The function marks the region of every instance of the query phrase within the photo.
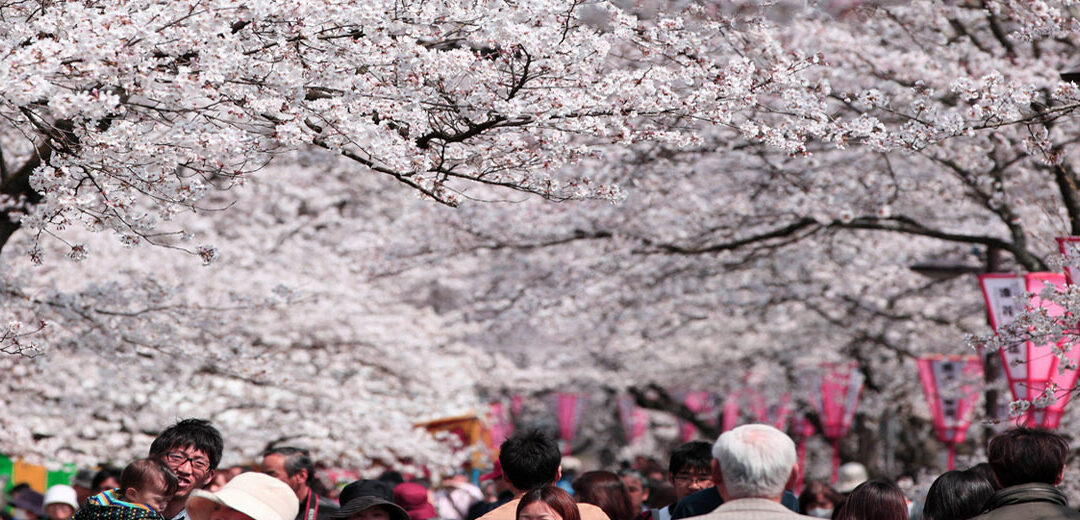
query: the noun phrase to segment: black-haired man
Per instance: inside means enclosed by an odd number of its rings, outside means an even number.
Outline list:
[[[295,493],[300,503],[300,509],[295,520],[329,520],[330,516],[339,509],[330,499],[318,496],[310,486],[315,477],[315,465],[308,452],[300,448],[282,446],[269,449],[262,454],[261,471],[280,480],[288,485]]]
[[[692,441],[682,444],[673,450],[669,462],[669,479],[675,490],[675,503],[670,504],[655,511],[652,516],[652,520],[672,520],[672,511],[677,503],[693,493],[713,487],[710,472],[712,457],[710,444],[703,441]]]
[[[201,419],[184,419],[162,431],[152,443],[149,452],[150,457],[161,461],[176,475],[179,485],[177,491],[162,514],[167,520],[187,520],[185,505],[188,497],[193,490],[201,488],[210,482],[219,463],[223,452],[223,441],[220,433],[209,421]]]
[[[512,436],[501,444],[499,459],[504,480],[515,498],[482,516],[478,520],[515,520],[518,503],[523,495],[532,489],[554,484],[561,476],[561,455],[555,440],[539,431],[533,430]],[[606,514],[598,507],[591,504],[577,503],[582,520],[609,520]]]
[[[1046,430],[1021,427],[1009,430],[991,439],[987,448],[987,458],[996,479],[1002,488],[989,499],[983,509],[989,511],[975,518],[979,520],[1005,520],[1038,518],[1047,520],[1080,519],[1080,513],[1068,507],[1065,495],[1054,486],[1061,482],[1069,449],[1067,441],[1058,434]]]

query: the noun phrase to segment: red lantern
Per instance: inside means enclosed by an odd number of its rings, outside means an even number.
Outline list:
[[[851,427],[864,380],[864,376],[858,369],[858,364],[854,362],[847,363],[825,363],[821,365],[820,393],[813,402],[820,418],[824,436],[832,442],[833,451],[832,470],[832,481],[834,485],[838,477],[839,459],[839,440],[846,436]]]
[[[982,365],[978,356],[954,356],[933,355],[921,357],[918,361],[919,376],[930,408],[937,438],[948,446],[948,470],[953,470],[955,465],[955,445],[965,440],[978,396],[983,375]]]
[[[1026,401],[1033,404],[1020,415],[1019,423],[1031,426],[1040,426],[1053,429],[1058,427],[1078,375],[1075,368],[1080,360],[1080,349],[1073,347],[1056,355],[1055,351],[1064,345],[1037,345],[1029,340],[1002,347],[1000,353],[1011,392],[1015,401]],[[1064,311],[1061,307],[1038,297],[1038,293],[1049,283],[1061,289],[1066,283],[1065,277],[1058,273],[1028,273],[1022,277],[1011,274],[993,274],[980,276],[991,322],[995,330],[1013,321],[1021,306],[1029,303],[1034,308],[1045,307],[1050,317],[1060,317]],[[1016,286],[1021,280],[1027,292],[1032,294],[1030,302],[1024,302]]]
[[[1055,350],[1064,346],[1063,341],[1057,345],[1048,344],[1037,347],[1028,341],[1028,365],[1027,397],[1033,404],[1025,418],[1025,423],[1052,429],[1057,429],[1077,379],[1077,365],[1080,360],[1080,348],[1073,347],[1056,355]],[[1064,313],[1064,309],[1058,305],[1041,299],[1038,295],[1046,284],[1052,284],[1061,290],[1066,284],[1064,275],[1056,273],[1030,273],[1025,276],[1027,291],[1032,294],[1031,306],[1046,308],[1050,317],[1061,317]]]
[[[572,451],[572,444],[577,432],[577,428],[584,402],[584,395],[573,393],[559,393],[557,396],[557,414],[560,436],[563,442],[563,447],[564,455],[570,455]]]

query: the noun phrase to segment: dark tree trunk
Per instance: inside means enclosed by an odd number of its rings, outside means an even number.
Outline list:
[[[48,145],[39,145],[35,153],[21,166],[8,177],[0,180],[0,194],[16,200],[23,199],[28,204],[38,204],[42,199],[41,195],[30,186],[30,176],[34,170],[50,157],[52,150]],[[17,218],[13,218],[11,214],[19,208],[0,207],[0,251],[21,225]]]

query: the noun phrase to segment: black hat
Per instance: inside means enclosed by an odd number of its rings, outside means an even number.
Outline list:
[[[39,517],[44,516],[43,504],[44,500],[43,495],[31,489],[27,488],[16,493],[8,503],[14,507],[23,509]],[[409,520],[406,514],[406,520]]]
[[[359,480],[346,485],[339,494],[339,503],[343,506],[354,498],[365,496],[372,496],[382,498],[388,501],[393,501],[393,486],[385,481],[375,480]]]
[[[343,490],[340,509],[329,516],[333,520],[345,520],[363,511],[372,507],[381,506],[389,513],[391,520],[410,520],[408,513],[401,507],[390,501],[378,496],[365,495],[359,496],[354,495],[351,499],[345,500],[344,488]],[[346,490],[350,486],[346,486]]]

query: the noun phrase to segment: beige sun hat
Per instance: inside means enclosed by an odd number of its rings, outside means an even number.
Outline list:
[[[247,472],[236,476],[215,493],[197,489],[190,494],[186,507],[189,517],[193,520],[208,520],[214,504],[223,505],[245,514],[255,520],[294,520],[299,510],[299,502],[293,490],[284,482],[263,473]]]
[[[866,468],[863,464],[856,462],[849,462],[842,465],[838,468],[838,478],[837,483],[834,489],[841,493],[848,493],[852,491],[859,485],[868,480],[868,472]]]

